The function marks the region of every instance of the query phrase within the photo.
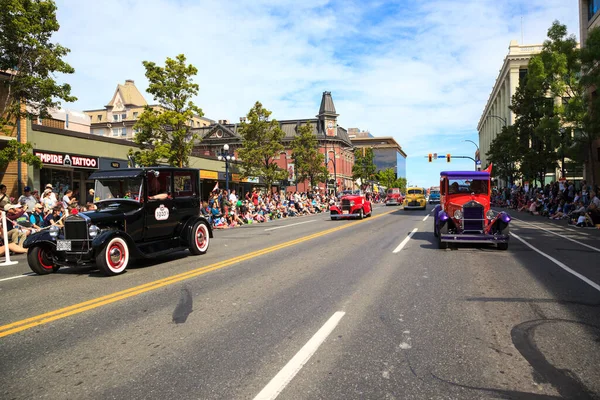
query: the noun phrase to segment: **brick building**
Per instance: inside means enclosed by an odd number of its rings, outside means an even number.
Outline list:
[[[337,114],[330,91],[323,93],[318,115],[314,118],[291,120],[278,120],[280,127],[286,133],[283,142],[286,149],[274,158],[279,167],[289,171],[290,175],[288,180],[277,184],[278,188],[290,191],[310,191],[309,182],[295,183],[295,166],[292,157],[291,143],[297,134],[299,126],[309,123],[313,128],[313,132],[318,140],[320,152],[325,155],[331,179],[336,182],[337,190],[345,188],[353,188],[352,169],[354,163],[353,146],[346,130],[337,124]],[[230,151],[234,151],[241,146],[242,140],[238,132],[240,123],[231,123],[226,120],[221,120],[208,126],[194,129],[201,139],[194,145],[193,155],[202,156],[216,157],[226,143],[230,146]],[[232,173],[230,179],[234,189],[240,183],[236,173]],[[319,183],[319,189],[325,189],[324,183]],[[331,184],[328,190],[333,190],[335,185]],[[255,178],[250,181],[257,181]]]

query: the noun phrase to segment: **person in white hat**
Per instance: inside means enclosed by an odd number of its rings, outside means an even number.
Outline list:
[[[41,201],[45,210],[52,210],[56,205],[58,201],[56,196],[52,189],[53,189],[52,185],[51,184],[47,184],[43,193],[42,192]]]

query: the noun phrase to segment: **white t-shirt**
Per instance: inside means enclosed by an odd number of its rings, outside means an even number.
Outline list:
[[[62,202],[65,209],[70,205],[70,201],[71,201],[67,195],[64,195],[62,199]]]

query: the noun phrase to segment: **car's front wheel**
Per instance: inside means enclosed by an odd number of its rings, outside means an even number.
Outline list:
[[[108,241],[108,242],[96,256],[96,263],[101,272],[108,276],[117,275],[125,271],[130,259],[130,253],[127,242],[123,239],[119,237],[114,237]]]
[[[36,246],[29,249],[28,252],[27,258],[30,269],[35,273],[39,275],[44,275],[52,273],[57,271],[61,267],[55,266],[54,267],[51,255],[49,251],[46,247],[40,246]]]
[[[198,221],[194,226],[192,230],[193,233],[189,240],[189,249],[190,253],[194,255],[198,255],[205,254],[208,250],[210,238],[208,225],[202,221]]]
[[[448,243],[443,241],[442,240],[442,235],[448,233],[448,222],[438,229],[438,248],[441,249],[447,249],[448,247]]]
[[[362,207],[358,212],[358,219],[361,220],[364,218],[364,213]]]

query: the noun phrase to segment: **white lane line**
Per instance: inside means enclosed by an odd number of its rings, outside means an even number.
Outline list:
[[[0,282],[5,281],[21,278],[31,276],[37,275],[34,273],[26,273],[21,275],[15,276],[14,276],[6,278],[0,279]]]
[[[560,234],[533,224],[514,218],[512,218],[512,219],[524,224],[529,225],[537,229],[539,229],[550,233],[560,237],[578,244],[596,251],[600,252],[600,248],[597,248],[593,246],[580,242],[576,240]]]
[[[427,215],[423,218],[423,221],[426,221],[429,217],[430,215],[429,214]]]
[[[515,234],[511,232],[511,235],[538,253],[550,260],[563,269],[568,272],[582,280],[600,292],[600,285],[592,281],[583,275],[573,270],[561,262],[541,251],[530,244],[526,241]]]
[[[418,228],[414,228],[412,232],[399,244],[393,252],[393,253],[397,253],[401,251],[403,248],[408,242],[414,234],[417,230],[418,232]]]
[[[272,400],[277,397],[306,363],[335,328],[345,313],[340,311],[335,313],[282,369],[261,391],[253,400]]]
[[[285,228],[297,225],[304,224],[317,221],[318,220],[310,220],[308,221],[300,222],[292,224],[282,226],[271,228],[265,229],[265,231],[270,231]]]

